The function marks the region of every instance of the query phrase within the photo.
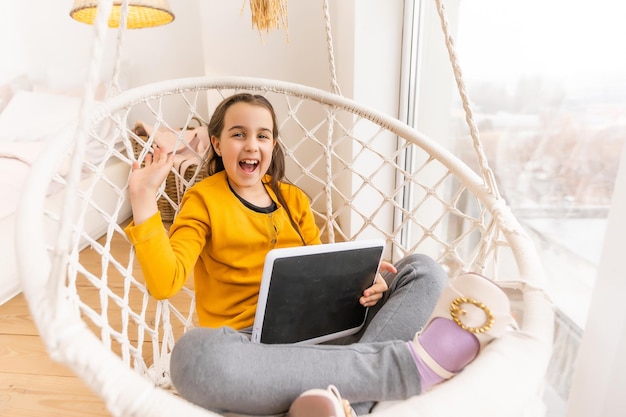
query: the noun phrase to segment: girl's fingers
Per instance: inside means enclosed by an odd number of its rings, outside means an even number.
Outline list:
[[[382,300],[383,293],[375,293],[369,296],[364,296],[360,298],[360,302],[363,306],[368,307],[375,305],[381,298]]]
[[[171,158],[173,162],[173,154],[171,153],[166,152],[165,150],[158,147],[155,147],[154,152],[152,159],[155,163],[161,164],[170,162]]]
[[[395,273],[397,272],[397,270],[394,265],[389,262],[385,261],[381,261],[380,268],[382,270],[383,270],[390,272]]]
[[[370,306],[376,304],[376,302],[382,298],[384,292],[386,292],[388,288],[387,284],[380,274],[377,274],[374,284],[370,287],[364,291],[363,296],[360,300],[361,304],[365,306]]]
[[[158,162],[162,161],[163,155],[163,153],[159,147],[158,146],[154,148],[154,153],[153,160]]]
[[[388,287],[388,285],[384,278],[379,274],[377,274],[376,277],[373,287],[375,287],[377,291],[375,292],[379,292],[381,293],[387,291]]]

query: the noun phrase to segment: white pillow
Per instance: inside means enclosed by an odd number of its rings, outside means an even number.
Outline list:
[[[76,125],[80,108],[80,98],[47,93],[24,91],[17,91],[0,115],[0,141],[25,141],[42,140],[52,134]]]
[[[0,114],[0,142],[25,142],[53,140],[61,135],[76,135],[80,109],[81,99],[78,97],[42,92],[18,91],[13,97],[5,109]],[[85,158],[95,164],[100,163],[106,152],[105,148],[99,141],[89,141],[86,146],[85,153]],[[100,135],[109,135],[115,132],[104,122],[100,130]]]
[[[0,113],[4,109],[11,99],[16,92],[22,90],[26,90],[30,91],[33,87],[27,76],[22,74],[23,75],[16,76],[7,80],[1,79],[2,83],[0,86]]]

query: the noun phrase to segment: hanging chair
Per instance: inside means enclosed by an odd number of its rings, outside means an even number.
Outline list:
[[[454,277],[465,271],[477,271],[497,281],[509,294],[520,329],[509,332],[492,343],[461,374],[426,393],[403,401],[378,403],[372,416],[520,416],[541,415],[544,377],[551,353],[553,317],[552,305],[543,288],[543,269],[531,241],[499,195],[466,106],[481,176],[443,147],[402,122],[338,94],[291,83],[265,79],[233,77],[207,78],[202,77],[165,81],[121,92],[96,107],[84,106],[78,137],[61,137],[42,152],[27,183],[17,219],[16,248],[23,291],[41,335],[52,358],[68,366],[103,399],[112,416],[217,416],[178,397],[169,380],[169,355],[178,337],[196,325],[192,281],[170,300],[158,301],[148,295],[134,252],[123,231],[130,218],[127,188],[128,174],[134,160],[143,161],[157,137],[156,132],[170,132],[177,136],[176,150],[194,163],[171,169],[176,193],[163,186],[158,197],[175,214],[183,191],[204,176],[203,153],[186,141],[186,133],[206,124],[216,103],[238,91],[265,95],[275,107],[287,160],[287,178],[308,193],[325,242],[381,237],[387,241],[387,258],[394,261],[410,253],[423,252],[435,258]],[[105,156],[98,164],[84,158],[85,143],[97,144]],[[172,120],[166,109],[186,108],[185,120]],[[51,186],[63,186],[55,201],[46,197]],[[136,129],[139,114],[142,123],[153,128],[151,135]],[[96,20],[96,33],[102,33],[106,21]],[[458,70],[454,69],[463,96],[464,92]]]

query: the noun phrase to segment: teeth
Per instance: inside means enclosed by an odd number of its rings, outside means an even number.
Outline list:
[[[254,160],[243,160],[240,162],[247,164],[252,164],[254,165],[258,164],[258,161]]]

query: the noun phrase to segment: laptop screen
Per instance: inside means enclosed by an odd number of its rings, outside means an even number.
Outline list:
[[[357,332],[365,322],[367,309],[359,303],[359,299],[365,289],[373,284],[384,247],[384,242],[379,242],[372,246],[355,247],[349,244],[337,244],[336,250],[314,253],[280,257],[268,256],[267,262],[272,262],[270,282],[267,288],[264,310],[261,323],[254,324],[263,327],[257,338],[261,343],[294,343],[307,341],[311,343],[315,343]],[[320,247],[327,249],[327,245],[314,245]],[[258,308],[262,308],[261,299]]]

